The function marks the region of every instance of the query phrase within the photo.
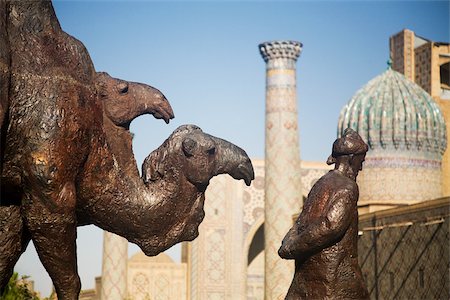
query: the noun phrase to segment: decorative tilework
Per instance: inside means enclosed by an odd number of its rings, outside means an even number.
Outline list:
[[[156,300],[187,300],[186,280],[186,263],[176,263],[164,252],[152,257],[146,256],[141,250],[128,260],[128,287],[129,293],[126,299],[139,300],[155,299]]]
[[[264,191],[264,161],[253,160],[253,163],[255,171],[255,179],[250,187],[244,186],[242,191],[243,195],[243,206],[244,212],[243,225],[244,241],[252,238],[248,236],[251,227],[255,230],[254,226],[260,226],[256,222],[262,217],[264,220],[264,200],[265,196]],[[303,197],[306,197],[312,187],[318,179],[332,168],[324,163],[316,163],[306,162],[302,161],[300,171]]]
[[[370,81],[354,95],[347,105],[342,109],[338,123],[338,137],[348,127],[354,128],[369,145],[369,149],[363,169],[358,178],[360,190],[359,205],[370,204],[378,205],[387,204],[409,204],[420,201],[438,198],[442,196],[441,168],[442,162],[442,156],[447,146],[446,126],[442,112],[434,100],[420,86],[409,80],[403,75],[389,68],[383,73]],[[409,32],[404,38],[409,38]],[[411,50],[407,46],[405,51]]]
[[[266,113],[287,112],[297,115],[297,108],[296,101],[286,101],[286,99],[296,99],[296,91],[295,86],[292,87],[281,87],[276,89],[274,88],[270,88],[266,90],[266,98],[270,98],[271,100],[270,102],[266,102]]]
[[[398,204],[410,204],[421,201],[440,198],[441,196],[441,169],[400,167],[396,168],[370,167],[365,167],[359,175],[357,179],[360,191],[360,195],[358,204],[361,205],[374,203],[379,204],[386,202]]]
[[[206,271],[207,278],[208,284],[219,284],[225,281],[225,259],[224,261],[225,254],[225,229],[217,229],[209,232],[208,241],[206,245],[206,254],[208,258]]]
[[[264,299],[264,252],[260,252],[262,253],[258,254],[248,267],[247,274],[247,291],[246,296],[247,300],[260,300]]]
[[[208,292],[207,297],[208,300],[224,300],[226,299],[225,294],[224,292]]]
[[[338,136],[340,136],[347,127],[351,127],[358,132],[365,141],[369,144],[370,150],[382,149],[403,151],[407,158],[409,151],[417,151],[435,153],[434,159],[440,161],[447,145],[445,120],[439,107],[427,92],[401,74],[389,68],[385,72],[371,80],[353,96],[341,111],[338,123]]]
[[[245,292],[245,279],[244,266],[242,262],[242,238],[243,208],[243,182],[237,182],[229,176],[222,175],[212,179],[205,195],[205,218],[199,228],[199,237],[192,242],[188,256],[190,267],[190,298],[202,300],[207,299],[243,299]]]
[[[156,289],[154,297],[155,300],[169,300],[170,296],[169,292],[171,283],[170,282],[169,278],[163,274],[158,274],[155,284]]]
[[[102,281],[101,300],[123,300],[127,295],[127,276],[128,244],[127,240],[122,237],[106,231],[104,231],[102,273]]]
[[[135,275],[132,280],[132,294],[136,297],[140,298],[144,298],[149,296],[148,290],[149,284],[149,280],[148,278],[145,274],[140,272]]]
[[[305,197],[306,198],[313,185],[324,175],[332,168],[323,163],[322,166],[318,167],[310,167],[302,166],[301,171],[301,177],[302,185],[303,197]]]
[[[254,162],[255,175],[255,179],[250,187],[245,187],[243,193],[244,216],[243,217],[243,234],[245,238],[250,228],[255,222],[259,218],[264,215],[264,165],[262,164],[255,165]]]

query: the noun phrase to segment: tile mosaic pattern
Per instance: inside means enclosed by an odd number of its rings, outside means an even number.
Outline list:
[[[264,186],[260,186],[264,184],[264,161],[253,161],[256,178],[250,187],[243,187],[244,215],[244,222],[242,227],[244,232],[244,250],[248,251],[254,237],[256,230],[261,226],[261,222],[266,226],[264,222],[264,202],[260,200],[264,198]],[[330,167],[323,163],[307,163],[303,162],[300,170],[301,176],[303,197],[306,197],[312,187],[320,177],[329,171]],[[255,260],[248,266],[247,273],[247,299],[258,300],[262,300],[264,293],[258,292],[259,288],[264,288],[264,268],[251,269],[255,262]],[[261,254],[263,259],[262,265],[264,265],[264,250]],[[244,256],[248,256],[248,252],[244,252]]]
[[[338,137],[348,127],[354,128],[369,145],[371,149],[394,149],[407,153],[413,151],[427,152],[435,154],[434,158],[439,161],[447,146],[446,127],[443,115],[439,107],[427,92],[416,84],[389,67],[385,72],[371,80],[354,95],[341,111],[338,123]]]
[[[242,238],[242,220],[243,216],[242,199],[242,190],[244,185],[243,181],[236,181],[229,176],[222,175],[212,179],[205,195],[205,218],[199,228],[199,236],[189,244],[188,257],[190,284],[190,298],[202,300],[225,299],[244,299],[245,287],[245,273],[242,255],[243,251]]]
[[[245,237],[249,234],[249,230],[254,227],[256,222],[262,218],[264,220],[264,187],[265,183],[264,176],[264,161],[258,161],[252,160],[254,168],[255,174],[255,179],[252,183],[250,187],[244,187],[243,192],[243,234],[244,238],[242,242],[245,242]],[[255,225],[259,227],[259,224]],[[257,228],[253,230],[254,232]]]
[[[443,191],[443,195],[446,196],[450,196],[450,146],[448,146],[446,151],[444,154],[442,164],[442,173]],[[447,133],[447,137],[449,141],[450,137],[450,100],[442,100],[438,99],[437,101],[441,108],[444,114],[444,118],[446,119]]]
[[[243,194],[243,208],[244,212],[242,229],[243,227],[243,242],[251,240],[252,236],[249,236],[257,230],[261,223],[261,218],[264,223],[264,210],[265,212],[264,201],[265,196],[264,189],[264,184],[265,180],[264,171],[264,160],[252,160],[255,172],[255,179],[250,187],[244,187],[242,192]],[[303,198],[306,198],[313,185],[326,173],[332,168],[324,163],[308,163],[303,161],[301,164],[301,171],[300,169]]]
[[[101,300],[122,300],[126,298],[127,294],[127,272],[128,250],[128,241],[124,238],[104,230],[103,252],[102,271],[102,281]]]
[[[184,300],[188,299],[186,286],[187,280],[187,272],[185,263],[175,263],[166,253],[161,253],[156,256],[150,257],[146,256],[142,251],[139,251],[128,260],[128,297],[123,299],[132,300],[140,300],[155,299],[164,300]]]

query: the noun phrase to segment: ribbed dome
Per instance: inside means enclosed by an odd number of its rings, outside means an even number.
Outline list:
[[[438,106],[427,92],[419,86],[406,78],[401,74],[390,68],[370,81],[354,95],[347,105],[342,109],[338,123],[338,137],[348,127],[354,128],[369,145],[370,149],[375,150],[389,149],[395,150],[429,152],[442,155],[447,146],[446,128],[443,116]]]

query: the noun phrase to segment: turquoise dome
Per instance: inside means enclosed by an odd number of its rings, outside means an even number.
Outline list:
[[[385,72],[371,80],[356,93],[341,111],[338,123],[338,136],[340,136],[346,128],[350,127],[357,131],[368,144],[371,150],[396,150],[432,153],[439,156],[443,154],[447,146],[446,129],[444,118],[438,106],[428,93],[419,86],[389,67]]]

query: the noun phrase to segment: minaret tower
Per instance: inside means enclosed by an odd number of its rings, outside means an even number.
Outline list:
[[[283,238],[292,225],[292,216],[300,211],[302,204],[298,124],[296,85],[296,62],[302,50],[302,44],[294,41],[274,41],[259,44],[260,52],[266,64],[266,110],[265,133],[265,222],[264,227],[265,249],[265,299],[284,299],[293,277],[294,264],[290,261],[282,260],[277,253]]]
[[[124,238],[115,234],[105,231],[104,232],[103,250],[102,269],[102,277],[101,300],[123,300],[127,298],[127,272],[128,250],[128,241]]]

